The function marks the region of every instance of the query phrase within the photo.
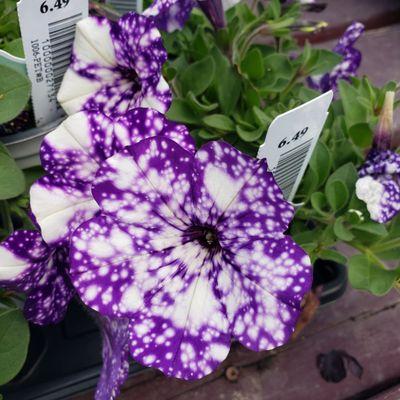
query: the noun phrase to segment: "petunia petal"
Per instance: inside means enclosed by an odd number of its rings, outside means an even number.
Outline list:
[[[259,236],[278,232],[283,233],[287,228],[289,223],[293,217],[293,207],[284,200],[282,193],[268,169],[266,161],[252,158],[240,152],[225,142],[219,141],[214,141],[206,144],[197,152],[195,166],[197,177],[195,186],[196,208],[196,215],[203,224],[213,225],[218,223],[218,228],[227,237],[234,238],[242,235],[249,236]]]
[[[77,182],[69,182],[60,175],[49,175],[41,178],[33,184],[30,190],[31,204],[31,208],[37,222],[41,229],[44,240],[49,244],[68,244],[70,233],[83,222],[95,215],[98,210],[97,204],[92,198],[89,184],[84,184]]]
[[[64,77],[58,96],[58,100],[67,113],[72,114],[84,109],[89,110],[99,110],[109,114],[123,114],[128,110],[144,105],[150,105],[163,113],[169,108],[172,98],[171,92],[161,73],[162,66],[168,57],[163,45],[161,36],[156,28],[153,20],[132,12],[126,14],[116,22],[111,22],[104,18],[90,17],[79,22],[71,59],[71,63]]]
[[[242,244],[231,242],[222,257],[222,264],[216,286],[227,313],[233,335],[244,345],[256,351],[272,349],[285,343],[290,339],[300,312],[300,303],[306,293],[311,289],[312,271],[310,259],[303,250],[288,237],[278,240],[273,239],[250,241]]]
[[[195,0],[154,0],[152,4],[142,13],[146,16],[150,16],[154,18],[158,27],[164,31],[171,32],[182,28],[189,16],[195,4]]]
[[[132,317],[130,323],[131,353],[134,359],[144,365],[160,369],[164,374],[186,380],[199,379],[215,370],[228,354],[230,346],[229,324],[222,306],[212,284],[216,271],[212,261],[205,250],[193,243],[188,244],[175,248],[173,255],[182,267],[170,279],[167,283],[145,294],[145,308]]]
[[[149,223],[153,226],[144,228],[139,226],[118,224],[115,220],[104,216],[100,216],[88,221],[80,226],[72,235],[70,257],[72,281],[84,302],[90,307],[103,314],[117,317],[131,316],[143,307],[143,300],[146,292],[150,292],[179,271],[181,267],[180,262],[173,254],[174,246],[181,244],[181,238],[180,231],[157,218],[153,218]],[[164,236],[159,234],[164,231]]]
[[[120,387],[127,378],[129,370],[129,336],[128,325],[129,321],[126,319],[114,319],[102,316],[96,313],[95,318],[101,331],[102,339],[102,345],[103,365],[100,377],[97,386],[95,396],[95,400],[113,400],[119,395]]]
[[[359,199],[365,202],[372,220],[382,223],[386,223],[400,212],[400,185],[399,181],[400,173],[400,155],[390,150],[378,150],[374,149],[370,151],[364,164],[359,171],[360,178],[356,183],[356,194]]]
[[[24,306],[24,314],[27,320],[38,325],[56,324],[63,319],[67,311],[68,305],[75,293],[74,289],[67,274],[68,266],[68,253],[63,247],[53,251],[48,261],[43,274],[30,291]]]
[[[49,249],[42,240],[40,233],[37,231],[24,231],[16,231],[9,237],[5,241],[0,244],[0,286],[23,291],[30,289],[32,285],[43,273],[49,253]]]
[[[185,206],[190,205],[191,187],[191,179],[193,155],[185,150],[173,141],[166,138],[159,137],[146,139],[135,145],[129,147],[105,161],[99,170],[92,189],[93,195],[103,212],[116,218],[124,223],[135,223],[144,222],[149,219],[149,214],[156,214],[168,221],[174,226],[178,227],[190,221]]]

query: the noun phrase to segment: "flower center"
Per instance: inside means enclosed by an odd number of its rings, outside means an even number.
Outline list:
[[[221,249],[220,243],[219,243],[217,231],[213,227],[195,226],[191,226],[186,232],[185,236],[191,241],[196,241],[203,247],[212,250],[217,251]]]
[[[133,68],[127,68],[119,67],[120,72],[123,78],[131,82],[135,92],[140,91],[141,87],[140,80],[136,72]]]

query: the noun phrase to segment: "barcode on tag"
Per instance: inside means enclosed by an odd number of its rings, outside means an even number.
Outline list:
[[[281,189],[285,198],[289,198],[289,197],[298,177],[298,172],[302,165],[310,149],[312,143],[312,139],[309,140],[300,145],[300,146],[281,154],[276,167],[271,171],[275,178],[277,183]]]
[[[274,175],[276,181],[282,191],[285,198],[289,201],[293,199],[303,176],[328,114],[328,109],[333,97],[333,92],[330,91],[306,103],[275,118],[269,127],[264,144],[260,148],[258,154],[258,158],[267,160],[269,168]]]
[[[143,1],[141,0],[109,0],[105,3],[112,5],[119,13],[124,14],[130,11],[137,11],[135,12],[141,13],[143,8]]]
[[[75,32],[76,23],[82,18],[82,13],[78,13],[76,14],[61,20],[53,22],[50,22],[48,27],[53,66],[54,89],[57,94],[61,84],[63,76],[70,62],[71,53]],[[58,103],[57,105],[58,109],[60,107]]]
[[[42,126],[62,116],[64,112],[59,105],[56,98],[63,76],[69,64],[75,32],[76,23],[88,15],[88,0],[20,0],[17,5],[20,27],[26,62],[27,72],[32,84],[31,94],[33,109],[37,126]]]

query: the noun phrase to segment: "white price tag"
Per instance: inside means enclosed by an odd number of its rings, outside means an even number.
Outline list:
[[[273,174],[285,197],[288,201],[292,200],[295,194],[303,176],[325,122],[328,115],[328,109],[333,97],[333,91],[328,91],[322,95],[306,103],[275,118],[269,127],[264,144],[259,148],[258,159],[266,158],[269,168]]]
[[[34,113],[37,126],[41,126],[56,119],[64,114],[56,99],[57,92],[61,83],[63,75],[69,65],[72,46],[75,33],[75,26],[77,22],[88,15],[88,0],[21,0],[17,5],[20,26],[28,74],[32,84],[32,100]]]
[[[138,13],[141,13],[143,9],[143,0],[106,0],[106,3],[112,5],[119,13],[124,14],[130,11],[134,11]]]

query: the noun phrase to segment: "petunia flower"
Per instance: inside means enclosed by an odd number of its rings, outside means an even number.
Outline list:
[[[126,147],[150,136],[165,136],[174,140],[188,150],[194,152],[194,142],[186,127],[167,120],[162,114],[150,109],[140,108],[126,112],[123,116],[113,117],[108,116],[98,111],[83,111],[69,117],[56,129],[47,135],[42,144],[40,153],[42,165],[48,175],[41,178],[32,186],[30,193],[32,211],[41,230],[44,240],[48,243],[54,245],[68,244],[71,232],[83,222],[89,219],[98,212],[98,205],[93,199],[91,191],[91,185],[100,164],[106,159]]]
[[[362,56],[360,51],[353,47],[356,41],[364,31],[365,28],[363,24],[359,22],[353,22],[346,30],[333,49],[333,51],[337,53],[343,57],[341,62],[333,68],[331,72],[319,76],[309,77],[308,76],[307,81],[310,87],[323,93],[331,89],[335,90],[340,79],[349,80],[350,77],[355,76],[358,69],[361,63]]]
[[[159,29],[169,32],[181,29],[184,25],[189,17],[192,10],[195,6],[200,7],[207,16],[214,27],[218,29],[225,27],[225,22],[224,11],[236,5],[241,0],[158,0],[154,0],[152,4],[142,13],[149,17],[153,17]]]
[[[161,73],[162,67],[167,58],[167,54],[163,46],[160,34],[152,20],[141,15],[131,12],[121,17],[116,23],[105,18],[95,17],[89,17],[82,20],[77,24],[71,59],[71,63],[64,76],[57,98],[67,114],[73,114],[81,110],[94,109],[102,111],[108,114],[118,114],[137,107],[150,107],[163,113],[167,111],[171,103],[172,95],[168,86]]]
[[[48,247],[38,231],[24,231],[20,230],[13,233],[10,237],[0,244],[0,287],[25,293],[26,297],[24,308],[24,314],[27,320],[39,325],[44,325],[58,323],[64,318],[69,303],[75,292],[68,276],[68,253],[66,249],[61,247]]]
[[[400,155],[391,149],[393,117],[394,92],[387,92],[385,96],[385,100],[384,104],[374,138],[373,147],[368,154],[365,162],[359,171],[359,178],[356,183],[356,194],[359,199],[365,202],[372,220],[382,223],[387,222],[396,216],[400,211]]]
[[[312,277],[309,256],[289,237],[284,235],[293,216],[293,208],[284,198],[264,160],[253,159],[222,141],[207,143],[194,155],[166,137],[146,139],[105,160],[98,171],[92,191],[102,213],[80,226],[72,235],[70,256],[72,281],[84,303],[103,315],[129,318],[130,351],[134,359],[144,365],[157,368],[167,375],[185,379],[198,379],[212,372],[227,356],[232,338],[236,338],[245,346],[256,351],[271,349],[287,342],[294,329],[304,294],[309,291]]]
[[[95,396],[95,400],[112,400],[116,398],[120,391],[120,387],[125,381],[129,372],[129,333],[128,328],[129,320],[121,318],[111,318],[92,312],[101,332],[102,340],[102,349],[103,365],[100,377],[97,386]]]

